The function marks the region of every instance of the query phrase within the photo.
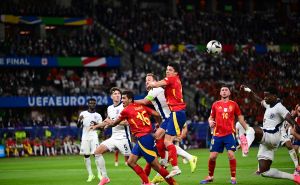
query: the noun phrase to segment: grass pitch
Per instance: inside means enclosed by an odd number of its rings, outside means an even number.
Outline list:
[[[36,157],[8,158],[0,159],[0,185],[97,185],[99,181],[96,179],[89,183],[86,182],[87,174],[82,156],[57,156],[53,157]],[[257,155],[257,148],[252,148],[248,157],[246,158],[241,157],[241,151],[236,151],[237,163],[237,183],[244,185],[290,185],[295,184],[291,181],[287,180],[265,178],[253,174],[257,168],[256,153]],[[190,164],[183,164],[180,156],[179,160],[179,165],[182,171],[182,175],[174,177],[180,185],[197,185],[207,174],[207,162],[209,154],[208,149],[198,149],[196,150],[188,150],[192,154],[198,156],[198,164],[195,172],[190,174]],[[137,175],[128,167],[124,165],[124,159],[122,155],[119,155],[119,167],[114,167],[114,156],[111,152],[104,155],[106,162],[107,171],[111,181],[108,185],[140,185],[141,183]],[[211,184],[220,185],[229,184],[230,175],[229,164],[226,153],[219,154],[214,175],[215,179]],[[286,148],[280,148],[275,155],[275,161],[272,166],[286,172],[293,173],[293,164]],[[95,175],[97,173],[93,157],[92,158],[92,167]],[[146,165],[144,159],[140,159],[138,163],[142,166]],[[151,173],[151,179],[156,174],[153,170]],[[167,183],[161,183],[165,185]]]

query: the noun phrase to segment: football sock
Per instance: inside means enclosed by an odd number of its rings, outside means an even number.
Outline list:
[[[185,158],[189,161],[192,160],[192,155],[185,151],[180,147],[176,145],[175,145],[178,156],[179,155]]]
[[[167,148],[169,155],[169,162],[170,162],[172,166],[177,166],[178,162],[177,161],[177,153],[176,148],[174,144],[172,144],[167,147]]]
[[[236,159],[233,159],[229,160],[231,175],[231,177],[236,177]]]
[[[172,185],[174,181],[174,179],[172,178],[165,178],[169,173],[165,168],[161,167],[158,172],[162,177],[164,177],[167,183]]]
[[[216,165],[216,161],[210,160],[209,160],[208,164],[209,176],[213,176],[214,174],[215,167]]]
[[[105,165],[105,161],[103,155],[99,154],[101,155],[95,155],[95,159],[97,166],[97,168],[98,166],[101,172],[101,175],[104,177],[108,178],[108,177]]]
[[[260,174],[265,177],[276,178],[287,179],[294,180],[294,176],[295,175],[284,172],[278,170],[274,168],[271,168],[267,171]]]
[[[91,161],[89,156],[88,158],[84,158],[85,165],[89,175],[93,175],[93,173],[91,167]]]
[[[165,152],[166,154],[165,146],[163,142],[157,142],[156,145],[157,151],[160,157],[163,159],[165,158]]]
[[[295,167],[299,166],[297,165],[299,164],[297,155],[295,149],[292,149],[288,151],[290,156],[294,163]]]
[[[138,165],[136,165],[136,166],[132,168],[141,179],[143,183],[147,184],[148,182],[149,184],[149,179],[144,170]]]
[[[145,165],[144,170],[147,176],[149,176],[151,171],[151,164],[147,163],[146,162],[146,167]]]

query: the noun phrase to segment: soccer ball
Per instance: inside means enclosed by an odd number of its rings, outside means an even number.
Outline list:
[[[206,48],[207,48],[207,52],[210,54],[217,54],[221,53],[222,49],[222,46],[220,42],[216,40],[210,40],[212,41],[208,42]]]

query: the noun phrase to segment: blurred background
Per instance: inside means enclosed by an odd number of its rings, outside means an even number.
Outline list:
[[[207,120],[212,102],[219,99],[220,83],[226,83],[232,87],[232,99],[238,103],[249,125],[258,125],[262,123],[263,109],[248,98],[246,94],[239,92],[239,85],[246,84],[261,96],[264,88],[270,85],[276,86],[284,105],[290,110],[300,103],[300,60],[299,55],[300,33],[299,0],[129,0],[46,0],[42,1],[28,0],[0,0],[0,7],[0,135],[1,143],[0,154],[4,157],[4,148],[7,143],[16,144],[15,156],[32,155],[47,155],[43,153],[28,153],[24,147],[28,145],[39,147],[43,150],[50,146],[56,150],[49,155],[77,153],[81,132],[76,126],[79,113],[87,108],[87,98],[94,97],[97,101],[97,110],[104,119],[107,106],[112,103],[109,94],[109,89],[114,86],[133,90],[138,100],[146,95],[145,84],[145,75],[151,71],[163,79],[166,65],[170,62],[180,62],[183,71],[182,76],[185,100],[187,104],[188,125],[189,135],[183,142],[184,148],[196,148],[207,147],[210,135]],[[223,50],[221,55],[209,55],[206,51],[206,43],[215,39],[222,43]],[[110,131],[99,132],[100,139],[109,137]],[[71,148],[66,147],[69,142]]]

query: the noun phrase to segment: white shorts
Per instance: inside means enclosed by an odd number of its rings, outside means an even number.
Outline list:
[[[265,132],[264,131],[263,136],[260,146],[259,144],[259,148],[257,156],[258,160],[264,159],[265,160],[274,160],[274,153],[277,149],[280,143],[281,135],[280,131],[279,131],[275,133],[271,133]]]
[[[92,139],[90,140],[82,140],[81,142],[80,151],[80,155],[90,155],[94,154],[94,152],[99,145],[99,140],[97,139]]]
[[[130,149],[129,141],[126,139],[120,139],[110,138],[106,140],[101,143],[100,145],[103,145],[107,147],[110,152],[111,150],[111,152],[116,150],[117,149],[125,156],[129,156],[131,153],[131,147]]]

